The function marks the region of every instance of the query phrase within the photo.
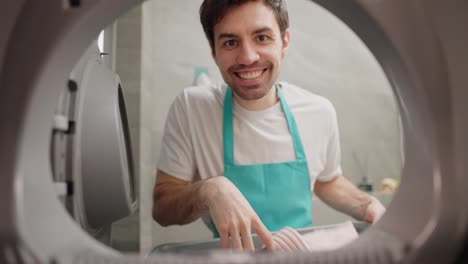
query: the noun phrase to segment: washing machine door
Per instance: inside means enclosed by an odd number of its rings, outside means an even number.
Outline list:
[[[227,255],[222,253],[203,257],[184,256],[154,256],[156,262],[176,262],[225,263],[232,260],[241,263],[265,262],[366,263],[463,263],[462,251],[466,238],[468,211],[464,196],[468,188],[468,162],[468,125],[466,121],[468,114],[468,88],[468,63],[466,49],[468,45],[468,2],[461,0],[394,0],[366,1],[316,0],[351,27],[375,55],[392,84],[398,99],[404,124],[406,161],[401,186],[386,214],[378,223],[367,230],[354,243],[337,251],[295,255]],[[140,2],[136,0],[54,1],[4,1],[0,3],[1,21],[0,34],[0,147],[0,209],[4,212],[0,220],[1,248],[0,261],[16,258],[25,261],[28,255],[47,263],[52,257],[58,262],[85,261],[118,261],[116,254],[93,240],[79,228],[57,199],[50,167],[50,136],[56,104],[76,61],[102,28],[124,12]]]
[[[59,196],[71,215],[91,234],[96,235],[101,229],[109,227],[114,222],[133,213],[137,206],[135,191],[135,180],[131,144],[124,98],[120,78],[105,65],[96,42],[93,42],[84,54],[71,73],[67,88],[62,94],[56,111],[51,154],[54,172],[54,182],[58,190],[63,186]]]

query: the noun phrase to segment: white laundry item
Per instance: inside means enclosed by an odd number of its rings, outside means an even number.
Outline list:
[[[309,249],[307,245],[298,232],[291,228],[287,227],[278,232],[273,236],[274,250],[279,250],[288,252],[297,251],[308,251]]]
[[[350,220],[346,222],[330,227],[315,230],[301,235],[295,230],[289,227],[283,229],[273,235],[273,250],[278,251],[290,252],[297,251],[323,251],[337,249],[349,243],[358,237],[358,234]]]

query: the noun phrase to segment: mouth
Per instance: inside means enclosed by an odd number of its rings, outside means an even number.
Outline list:
[[[249,81],[255,80],[260,78],[267,70],[267,68],[263,69],[252,70],[239,72],[234,72],[235,75],[242,80]]]

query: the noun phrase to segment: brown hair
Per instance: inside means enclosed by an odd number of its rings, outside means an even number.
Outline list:
[[[261,1],[259,0],[204,0],[199,10],[200,18],[201,23],[206,36],[208,40],[213,53],[214,53],[214,28],[216,24],[220,22],[231,8],[240,6],[248,2],[255,1]],[[270,7],[274,12],[279,26],[282,39],[284,39],[285,33],[289,26],[289,20],[288,13],[286,5],[285,0],[260,0],[266,5]]]

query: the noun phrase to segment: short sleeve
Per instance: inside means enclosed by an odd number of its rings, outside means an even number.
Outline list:
[[[196,169],[194,156],[193,145],[191,140],[189,119],[184,98],[184,94],[180,94],[176,99],[171,106],[167,116],[164,131],[158,164],[158,169],[170,175],[185,181],[192,181],[194,177]]]
[[[330,103],[329,127],[328,142],[327,140],[326,152],[325,165],[323,169],[318,176],[318,181],[322,182],[326,182],[331,180],[338,176],[342,175],[341,162],[341,154],[338,123],[336,112],[333,106]]]

